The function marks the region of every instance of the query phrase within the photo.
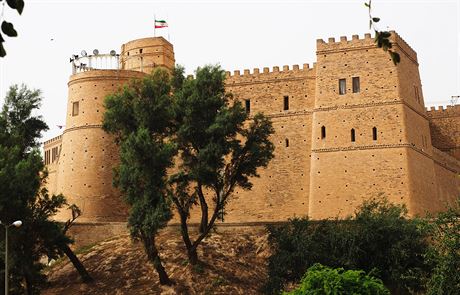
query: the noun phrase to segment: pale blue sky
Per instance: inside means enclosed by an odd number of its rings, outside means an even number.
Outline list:
[[[0,59],[0,103],[9,85],[23,82],[31,87],[43,89],[44,102],[41,111],[51,129],[43,138],[47,139],[62,132],[55,125],[65,125],[65,112],[67,97],[67,83],[71,70],[68,58],[84,49],[89,52],[96,48],[103,53],[114,49],[119,53],[121,44],[133,39],[152,36],[154,16],[168,21],[171,28],[158,30],[174,44],[176,62],[185,66],[190,73],[198,66],[208,63],[219,63],[228,71],[298,64],[315,62],[316,39],[321,38],[361,35],[369,32],[367,11],[363,4],[365,0],[351,1],[218,1],[101,1],[37,1],[27,0],[23,15],[18,17],[15,12],[6,7],[4,18],[14,23],[20,37],[6,39],[7,58]],[[373,0],[374,15],[381,18],[380,27],[395,30],[417,51],[426,105],[447,105],[452,95],[460,95],[460,1],[456,0],[405,0],[399,1]]]

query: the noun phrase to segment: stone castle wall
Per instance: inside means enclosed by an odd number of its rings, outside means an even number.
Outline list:
[[[460,106],[437,111],[425,111],[416,53],[400,36],[392,32],[393,49],[401,55],[401,63],[395,66],[387,53],[375,46],[373,38],[367,33],[361,40],[356,34],[349,40],[343,36],[337,43],[333,37],[327,41],[317,40],[317,61],[311,68],[308,64],[288,66],[239,71],[227,72],[226,89],[249,108],[250,116],[261,111],[271,118],[275,131],[272,139],[275,145],[275,156],[266,169],[260,169],[260,178],[254,178],[252,191],[237,190],[225,210],[225,223],[240,223],[284,221],[291,217],[308,215],[314,219],[349,215],[366,199],[383,195],[393,202],[406,204],[411,215],[441,210],[446,202],[450,202],[460,194],[459,162],[460,128]],[[69,86],[68,122],[62,138],[45,144],[45,151],[62,144],[59,162],[47,166],[50,172],[49,186],[51,191],[62,192],[83,209],[82,222],[124,221],[126,213],[117,193],[111,186],[111,169],[117,162],[117,152],[112,139],[101,130],[103,97],[133,77],[137,77],[161,64],[170,69],[174,66],[173,47],[162,38],[146,38],[129,42],[122,47],[121,70],[115,72],[92,71],[72,76]],[[72,103],[80,99],[82,116],[72,116]],[[339,79],[346,79],[346,94],[339,94]],[[359,92],[353,93],[353,77],[359,77]],[[194,212],[191,220],[198,221]]]

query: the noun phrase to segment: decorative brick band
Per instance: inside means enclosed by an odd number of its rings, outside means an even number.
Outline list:
[[[452,172],[456,173],[460,173],[460,168],[459,170],[452,168],[436,159],[424,151],[411,144],[405,143],[397,144],[376,145],[356,146],[352,146],[332,148],[316,149],[312,149],[312,152],[318,153],[333,152],[343,151],[366,150],[380,149],[397,148],[409,148],[427,157],[437,164]],[[441,151],[438,152],[442,153]]]
[[[88,129],[97,128],[102,129],[102,124],[97,124],[93,125],[85,125],[81,126],[73,127],[67,129],[62,133],[66,134],[65,133],[77,130],[84,129]]]

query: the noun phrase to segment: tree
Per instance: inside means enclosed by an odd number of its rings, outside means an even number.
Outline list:
[[[446,294],[457,294],[460,289],[460,200],[458,197],[456,204],[448,207],[447,211],[439,213],[436,218],[433,218],[429,226],[431,231],[432,242],[430,251],[427,259],[435,265],[430,279],[428,283],[428,290],[427,294],[431,295]]]
[[[213,227],[218,217],[222,217],[226,205],[230,200],[236,187],[240,187],[248,190],[252,188],[251,177],[258,177],[257,168],[266,167],[273,156],[274,147],[269,138],[274,132],[271,122],[263,114],[259,113],[250,118],[239,101],[233,100],[231,94],[225,92],[225,72],[218,66],[205,66],[196,70],[196,77],[183,78],[183,69],[177,69],[175,74],[174,105],[175,120],[174,133],[171,139],[177,143],[178,153],[176,171],[170,178],[172,192],[171,197],[180,218],[182,236],[187,252],[190,264],[198,263],[197,248]],[[201,211],[200,233],[196,239],[192,240],[189,231],[188,223],[191,209],[199,203]]]
[[[316,264],[309,268],[302,279],[298,288],[290,292],[282,293],[285,295],[311,295],[344,294],[365,294],[386,295],[390,294],[389,290],[384,286],[382,281],[361,270],[345,270],[342,268],[333,269],[320,264]]]
[[[16,37],[17,33],[12,23],[6,22],[8,21],[3,20],[1,24],[1,30],[6,36],[11,37]],[[24,7],[24,1],[22,0],[5,0],[8,5],[11,8],[15,10],[21,15]],[[0,57],[4,57],[6,54],[6,52],[3,46],[3,44],[5,41],[0,31]],[[3,2],[4,0],[0,0],[0,2]],[[3,12],[1,16],[2,18],[3,16]],[[1,4],[4,5],[4,3]]]
[[[32,112],[38,108],[41,100],[40,91],[32,91],[24,87],[12,86],[8,92],[0,116],[0,215],[3,224],[10,224],[18,219],[23,220],[23,226],[11,232],[10,239],[10,286],[14,294],[22,293],[24,286],[28,294],[37,294],[41,285],[45,282],[46,278],[41,272],[44,266],[41,260],[45,255],[51,259],[56,259],[63,255],[63,249],[72,241],[64,234],[62,225],[49,219],[61,208],[65,205],[65,198],[61,195],[49,195],[45,187],[47,175],[39,149],[40,144],[38,140],[42,131],[48,128],[39,116],[33,116]],[[4,235],[0,236],[4,252]],[[0,264],[3,270],[4,264]]]
[[[116,141],[120,147],[120,163],[115,173],[114,182],[115,186],[119,187],[126,202],[130,207],[128,223],[132,237],[141,240],[149,260],[154,266],[159,276],[160,283],[168,285],[172,284],[162,264],[155,242],[155,238],[159,230],[165,226],[172,216],[170,204],[168,198],[166,169],[173,165],[173,157],[176,152],[175,146],[168,138],[171,121],[173,117],[171,111],[171,82],[169,73],[163,69],[157,69],[151,76],[147,76],[141,81],[133,81],[129,87],[125,87],[122,92],[108,96],[105,101],[106,110],[103,123],[103,129],[116,136]]]

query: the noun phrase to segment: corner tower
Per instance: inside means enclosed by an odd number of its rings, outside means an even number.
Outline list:
[[[383,195],[387,196],[392,203],[405,203],[412,215],[421,214],[430,208],[430,198],[434,196],[436,189],[429,126],[425,112],[418,67],[417,54],[393,31],[390,39],[394,50],[400,54],[401,61],[398,65],[394,65],[388,53],[377,47],[369,33],[362,40],[355,34],[350,41],[344,36],[337,43],[334,38],[329,38],[328,42],[317,40],[316,89],[315,105],[313,113],[310,199],[309,202],[309,216],[315,219],[352,214],[356,208],[364,200]]]
[[[143,38],[127,42],[121,46],[120,65],[121,69],[138,71],[150,74],[155,67],[164,67],[170,70],[174,69],[175,63],[173,45],[168,41],[162,37],[152,37],[148,38]]]

